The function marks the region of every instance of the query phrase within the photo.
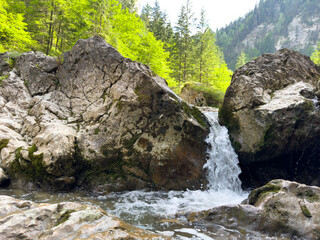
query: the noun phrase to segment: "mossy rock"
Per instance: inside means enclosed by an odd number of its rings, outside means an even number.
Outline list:
[[[209,125],[206,118],[203,114],[197,107],[188,105],[187,103],[183,102],[182,103],[182,107],[185,113],[195,118],[201,126],[207,129],[209,129]]]
[[[256,189],[254,190],[250,193],[248,198],[250,206],[251,205],[255,205],[258,201],[260,199],[266,196],[267,194],[272,193],[276,193],[280,191],[281,189],[281,187],[272,183],[269,183],[264,186]]]
[[[49,176],[47,171],[43,162],[43,153],[39,154],[34,154],[37,150],[37,149],[36,145],[32,145],[28,150],[28,157],[30,161],[23,159],[21,152],[24,149],[21,147],[17,148],[15,152],[15,159],[11,164],[10,168],[13,173],[20,174],[28,179],[43,182],[47,180]],[[26,164],[21,164],[20,161],[22,161]]]
[[[188,95],[188,91],[190,91],[202,95],[205,100],[205,106],[208,106],[218,108],[222,105],[224,97],[224,92],[214,87],[209,85],[205,85],[201,83],[189,82],[185,83],[181,89],[182,97],[184,92]],[[192,102],[191,103],[196,105],[199,106],[204,106],[201,104],[199,105]]]
[[[300,207],[302,212],[304,216],[308,218],[312,218],[312,215],[309,209],[308,209],[306,205],[302,204],[300,204]]]
[[[55,226],[57,226],[67,221],[70,217],[73,212],[75,212],[75,210],[66,210],[56,221]]]
[[[315,202],[319,201],[320,198],[319,197],[315,192],[310,189],[306,189],[308,190],[303,190],[298,192],[297,196],[300,198],[305,199],[310,202]]]
[[[2,149],[6,147],[7,147],[8,143],[9,143],[9,139],[1,139],[0,142],[0,153]]]

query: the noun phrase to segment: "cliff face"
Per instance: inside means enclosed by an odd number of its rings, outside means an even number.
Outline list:
[[[320,7],[319,2],[315,0],[307,1],[296,0],[290,1],[265,0],[260,2],[258,6],[244,17],[232,23],[228,26],[217,31],[217,43],[223,50],[226,62],[230,68],[235,69],[237,57],[243,50],[250,59],[257,57],[265,53],[272,53],[280,49],[285,48],[293,49],[310,56],[316,48],[320,35]]]
[[[99,37],[93,37],[86,40],[79,40],[70,52],[65,53],[63,62],[38,52],[25,53],[13,60],[8,54],[0,55],[1,63],[0,107],[0,165],[14,182],[22,186],[30,181],[41,187],[66,190],[75,186],[102,191],[117,191],[146,188],[163,189],[175,189],[198,188],[205,183],[205,173],[202,167],[206,161],[206,148],[205,139],[208,133],[208,126],[205,118],[200,111],[184,102],[169,89],[164,79],[154,75],[148,67],[123,57],[112,47]]]

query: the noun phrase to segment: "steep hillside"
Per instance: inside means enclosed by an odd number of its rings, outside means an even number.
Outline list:
[[[258,6],[244,17],[237,20],[226,27],[219,30],[216,35],[218,44],[223,50],[226,62],[231,69],[235,69],[237,57],[243,50],[249,59],[259,56],[264,53],[270,53],[283,48],[289,48],[300,51],[302,53],[310,56],[316,48],[317,43],[320,38],[320,0],[261,0]]]

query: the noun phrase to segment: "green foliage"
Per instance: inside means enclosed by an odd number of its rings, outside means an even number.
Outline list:
[[[320,43],[319,41],[318,46],[316,50],[311,56],[312,61],[318,65],[320,65]]]
[[[1,85],[3,80],[9,77],[9,75],[4,75],[0,77],[0,87]]]
[[[166,79],[169,86],[178,92],[180,88],[180,83],[188,81],[198,81],[225,91],[230,82],[230,77],[232,73],[225,64],[222,53],[215,43],[215,36],[212,30],[208,28],[203,10],[197,34],[193,34],[195,27],[195,20],[191,0],[186,0],[186,4],[182,6],[177,26],[173,29],[165,12],[161,10],[157,0],[152,7],[147,4],[143,9],[140,18],[136,13],[136,0],[0,0],[0,51],[15,50],[23,51],[34,50],[41,51],[49,55],[59,56],[64,52],[69,50],[75,44],[78,39],[87,38],[93,35],[99,35],[112,45],[124,56],[150,66],[153,72]]]
[[[237,59],[236,69],[237,69],[241,67],[248,62],[248,60],[246,54],[243,52],[241,52]]]
[[[15,50],[20,51],[25,51],[31,47],[34,43],[31,37],[30,32],[29,34],[26,30],[27,23],[23,22],[24,18],[23,13],[18,13],[14,11],[16,6],[13,1],[0,0],[0,52],[11,51]],[[18,6],[22,8],[23,4]]]

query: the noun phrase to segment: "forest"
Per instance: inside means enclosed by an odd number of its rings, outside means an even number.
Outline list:
[[[80,39],[85,39],[94,35],[101,36],[124,56],[150,66],[155,73],[166,79],[171,88],[178,93],[185,82],[198,82],[210,88],[224,93],[229,84],[232,73],[228,68],[224,60],[222,52],[217,45],[215,34],[207,25],[206,12],[202,10],[200,16],[195,16],[192,10],[192,1],[186,0],[180,11],[177,24],[172,26],[165,12],[161,10],[159,2],[155,1],[153,6],[147,5],[143,7],[140,16],[137,12],[136,0],[10,0],[0,0],[0,52],[9,51],[13,52],[40,51],[46,54],[63,58],[62,54],[67,51]]]
[[[320,23],[319,20],[313,19],[313,16],[318,16],[320,13],[320,4],[319,0],[260,0],[259,4],[251,11],[243,17],[238,19],[227,26],[217,31],[216,35],[217,39],[217,44],[223,49],[225,59],[230,69],[236,69],[239,65],[236,64],[240,61],[247,61],[257,57],[265,53],[273,53],[276,49],[276,42],[281,37],[285,37],[287,42],[291,42],[288,38],[288,31],[290,23],[292,23],[293,19],[299,15],[302,22],[309,26]],[[266,27],[265,32],[256,40],[254,40],[254,47],[246,46],[242,46],[238,45],[255,30],[259,26]],[[306,55],[311,55],[315,50],[312,45],[318,41],[319,35],[317,32],[313,32],[310,41],[304,43],[301,49],[295,49]],[[242,52],[238,53],[240,47]]]

